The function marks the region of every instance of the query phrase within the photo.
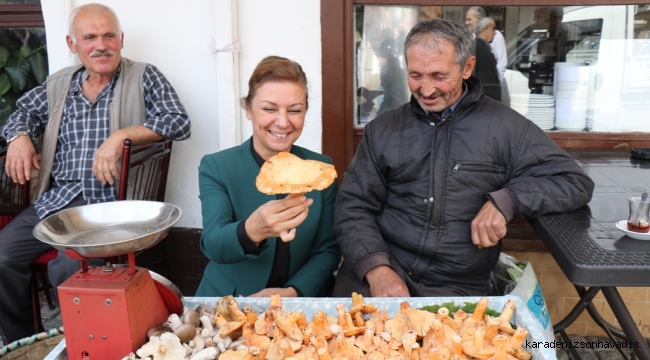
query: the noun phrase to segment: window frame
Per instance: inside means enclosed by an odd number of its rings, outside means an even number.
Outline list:
[[[458,6],[486,5],[486,1],[466,0],[449,0],[443,3],[435,3],[430,0],[347,0],[333,1],[321,0],[322,77],[322,151],[331,157],[339,174],[343,174],[351,160],[363,133],[363,128],[355,128],[353,122],[354,115],[353,94],[354,81],[353,27],[354,5],[425,5]],[[612,133],[608,132],[568,132],[555,131],[547,133],[563,149],[611,149],[641,147],[650,147],[650,134],[643,132]],[[536,0],[494,0],[489,3],[490,6],[558,6],[581,5],[646,5],[649,1],[595,0],[549,0],[540,2]]]
[[[17,4],[11,3],[13,4],[0,4],[0,28],[18,28],[41,27],[45,27],[44,18],[42,12],[42,8],[40,3],[33,3]]]

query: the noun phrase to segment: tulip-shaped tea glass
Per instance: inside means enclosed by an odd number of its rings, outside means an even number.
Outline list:
[[[644,198],[642,202],[642,197],[630,197],[626,200],[628,200],[629,208],[629,216],[627,222],[627,226],[628,230],[641,233],[648,233],[650,229],[649,213],[650,209],[650,201]]]

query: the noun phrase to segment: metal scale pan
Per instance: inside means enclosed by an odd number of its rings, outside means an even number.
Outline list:
[[[177,206],[169,203],[149,201],[127,200],[87,205],[63,210],[44,219],[36,225],[33,231],[34,236],[38,239],[61,251],[72,250],[85,259],[110,257],[122,255],[148,248],[158,243],[173,225],[179,221],[182,215],[181,209]]]

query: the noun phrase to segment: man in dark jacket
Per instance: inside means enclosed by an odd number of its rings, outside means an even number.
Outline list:
[[[497,262],[501,247],[499,240],[505,236],[507,222],[515,216],[535,217],[546,213],[571,211],[590,201],[594,183],[575,162],[533,123],[497,101],[483,95],[480,81],[471,75],[476,62],[471,53],[472,35],[461,26],[447,20],[433,19],[416,24],[407,37],[404,45],[407,62],[407,77],[412,96],[409,103],[385,113],[366,125],[362,142],[346,173],[337,198],[334,225],[345,262],[338,274],[334,296],[349,296],[353,290],[367,296],[459,296],[484,295],[487,276]]]

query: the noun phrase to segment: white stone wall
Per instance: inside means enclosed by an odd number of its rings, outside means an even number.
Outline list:
[[[192,135],[189,140],[174,143],[172,160],[165,201],[181,206],[184,218],[176,225],[180,227],[202,228],[202,223],[198,190],[197,169],[202,155],[239,144],[252,135],[252,128],[236,101],[247,92],[247,81],[255,65],[265,56],[274,54],[294,59],[302,65],[308,77],[310,105],[307,117],[307,126],[297,144],[321,152],[321,70],[320,1],[314,0],[98,0],[114,9],[120,20],[125,36],[124,56],[139,61],[151,62],[162,71],[176,89],[192,120]],[[78,63],[78,59],[69,53],[65,41],[68,28],[68,14],[72,8],[92,1],[78,0],[42,0],[46,26],[50,72]],[[238,53],[214,51],[229,44],[238,39],[241,49]]]

